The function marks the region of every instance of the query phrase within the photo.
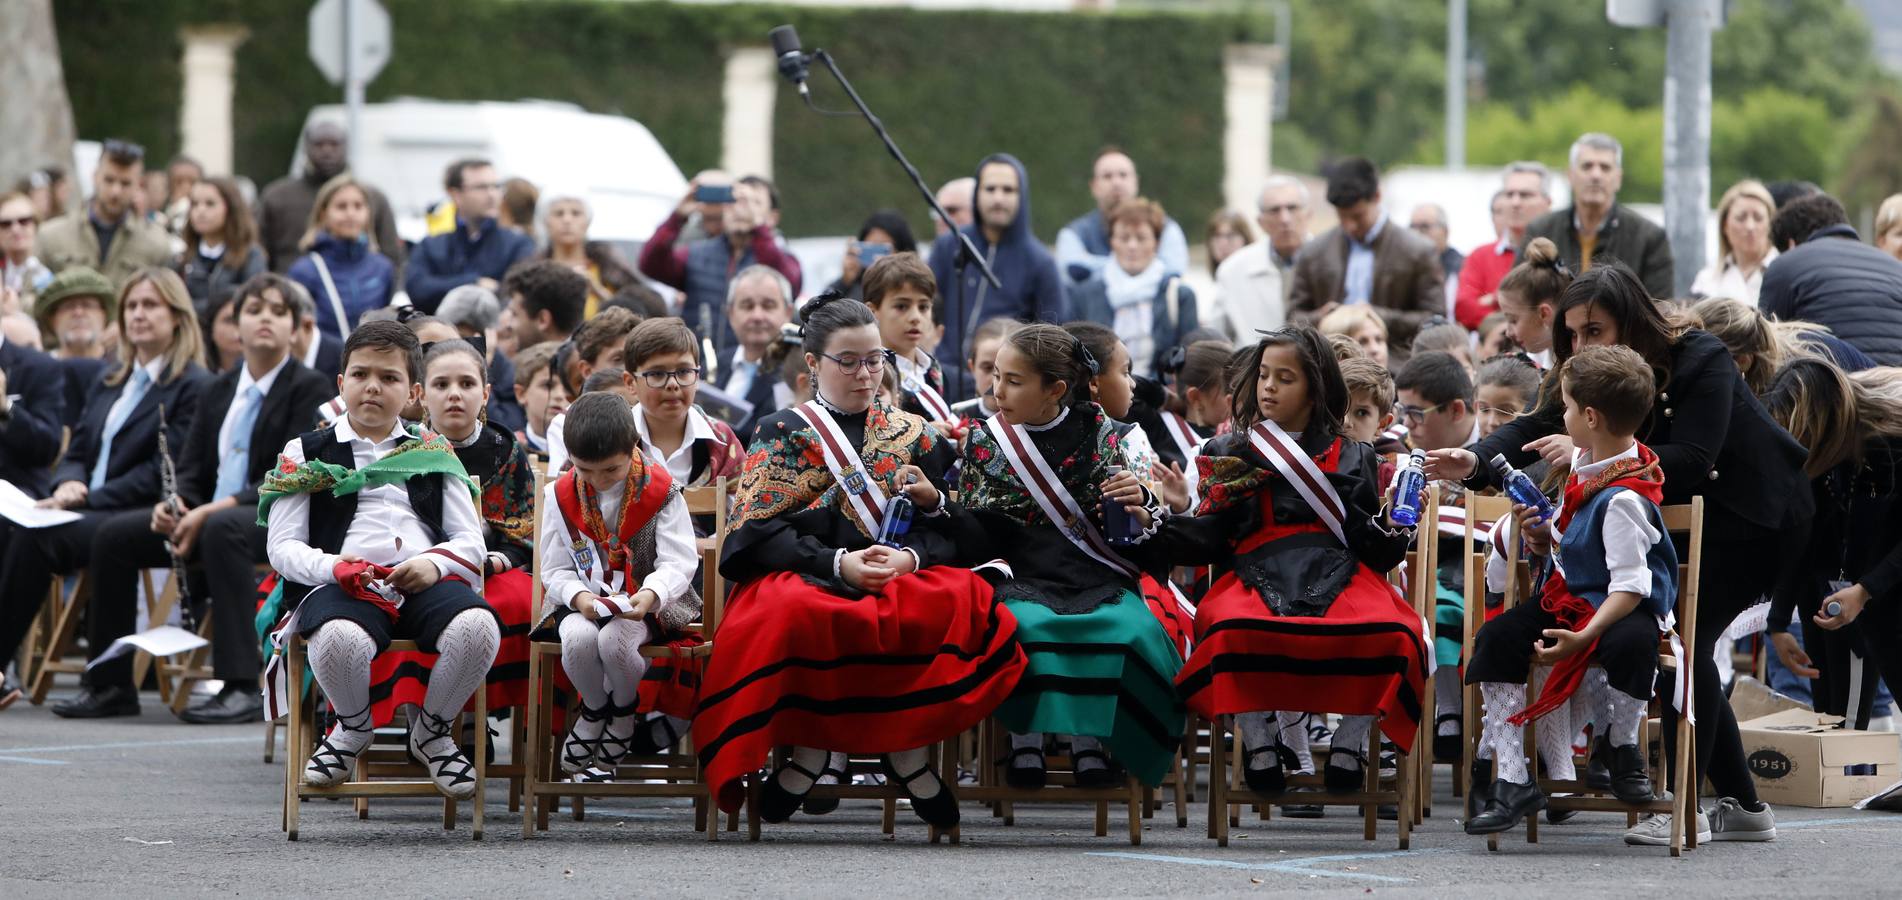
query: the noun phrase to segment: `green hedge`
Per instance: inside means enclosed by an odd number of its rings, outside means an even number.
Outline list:
[[[1005,149],[1024,158],[1031,171],[1036,231],[1049,239],[1066,219],[1089,207],[1086,170],[1098,146],[1121,144],[1141,163],[1145,192],[1164,201],[1191,232],[1220,201],[1223,117],[1222,47],[1251,26],[1237,17],[1142,13],[1099,15],[788,8],[756,5],[680,6],[656,2],[383,0],[395,23],[392,61],[367,91],[371,101],[411,95],[449,100],[538,98],[571,101],[592,111],[628,115],[647,125],[687,173],[719,162],[724,54],[733,45],[763,45],[768,27],[795,23],[808,47],[829,49],[932,186],[970,171],[985,153]],[[181,0],[177,2],[54,0],[64,64],[80,135],[91,138],[117,134],[141,141],[159,158],[178,148],[179,28],[195,23],[238,22],[252,32],[237,56],[236,169],[262,183],[284,172],[308,108],[340,98],[306,58],[308,0]],[[794,234],[849,233],[877,206],[903,209],[921,235],[931,230],[916,193],[862,121],[815,116],[783,87],[776,116],[775,165],[785,198],[785,227]],[[849,108],[825,74],[813,73],[814,96],[824,107]]]

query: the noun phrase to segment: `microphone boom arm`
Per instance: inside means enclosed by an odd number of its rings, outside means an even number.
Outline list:
[[[937,201],[934,193],[892,139],[879,118],[874,114],[841,72],[831,56],[823,49],[818,49],[809,55],[811,59],[822,64],[843,89],[860,114],[871,126],[892,157],[898,162],[936,215],[947,224],[952,221]],[[981,274],[994,289],[1003,289],[1000,281],[970,239],[961,229],[954,227],[950,230],[960,243],[961,259],[976,266]],[[808,105],[813,105],[810,96],[801,82],[801,93]],[[815,111],[832,115],[838,115],[819,109],[815,106]]]

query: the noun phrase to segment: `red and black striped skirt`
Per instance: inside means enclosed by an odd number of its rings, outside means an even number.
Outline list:
[[[1411,751],[1422,709],[1431,650],[1422,637],[1422,619],[1385,580],[1363,565],[1323,617],[1281,617],[1272,612],[1256,590],[1244,584],[1233,572],[1223,576],[1197,607],[1195,650],[1178,675],[1177,686],[1190,710],[1205,718],[1255,711],[1277,710],[1378,716],[1383,734],[1407,753]]]
[[[709,783],[718,786],[721,809],[736,810],[744,797],[740,778],[761,766],[773,746],[796,745],[850,753],[891,753],[933,744],[975,726],[1013,691],[1025,663],[1012,614],[994,599],[994,587],[970,570],[935,566],[894,580],[879,593],[853,598],[827,591],[794,574],[778,573],[740,587],[728,601],[706,669],[692,732]]]

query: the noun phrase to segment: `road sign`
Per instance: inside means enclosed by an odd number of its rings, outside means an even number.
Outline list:
[[[347,75],[359,84],[367,84],[378,75],[391,56],[391,20],[387,11],[378,0],[317,0],[308,17],[309,54],[313,62],[332,84],[343,85]]]

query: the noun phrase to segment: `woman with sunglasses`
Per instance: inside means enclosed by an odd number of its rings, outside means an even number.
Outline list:
[[[929,747],[976,725],[1011,693],[1025,664],[1012,614],[994,600],[992,586],[970,570],[947,565],[957,559],[945,477],[956,450],[921,418],[875,400],[887,367],[894,364],[869,306],[831,292],[809,301],[801,312],[804,354],[816,387],[815,400],[765,416],[756,429],[722,549],[719,571],[736,585],[719,624],[719,641],[705,669],[693,733],[708,782],[716,787],[721,808],[733,811],[742,801],[741,777],[757,769],[773,746],[792,746],[782,765],[760,784],[760,818],[781,823],[803,806],[808,813],[829,811],[837,801],[806,797],[816,783],[846,780],[848,754],[881,754],[887,776],[911,798],[913,811],[933,826],[948,828],[959,821],[956,797],[929,765]],[[900,495],[913,507],[908,524],[900,515]]]
[[[1805,525],[1813,511],[1802,470],[1807,451],[1771,419],[1745,382],[1725,345],[1707,332],[1686,326],[1666,313],[1627,267],[1616,264],[1594,267],[1574,278],[1559,297],[1551,336],[1554,370],[1582,346],[1624,345],[1638,352],[1656,372],[1658,393],[1650,419],[1640,430],[1638,439],[1656,452],[1665,477],[1664,503],[1681,505],[1697,495],[1706,499],[1702,577],[1698,589],[1700,626],[1691,653],[1697,743],[1695,772],[1708,777],[1720,797],[1710,821],[1700,809],[1696,818],[1698,840],[1762,841],[1775,838],[1770,808],[1757,799],[1734,715],[1726,701],[1712,652],[1726,625],[1774,584],[1787,553],[1784,530]],[[1563,409],[1555,390],[1547,388],[1537,409],[1506,423],[1470,450],[1446,449],[1430,455],[1428,478],[1462,479],[1473,490],[1496,486],[1499,479],[1487,460],[1500,453],[1517,467],[1542,458],[1554,466],[1569,465],[1574,451],[1562,423]],[[1669,817],[1657,817],[1626,833],[1626,843],[1659,846],[1670,842]],[[1666,759],[1675,760],[1672,712],[1666,703]],[[1606,746],[1601,740],[1593,747],[1593,770]]]

